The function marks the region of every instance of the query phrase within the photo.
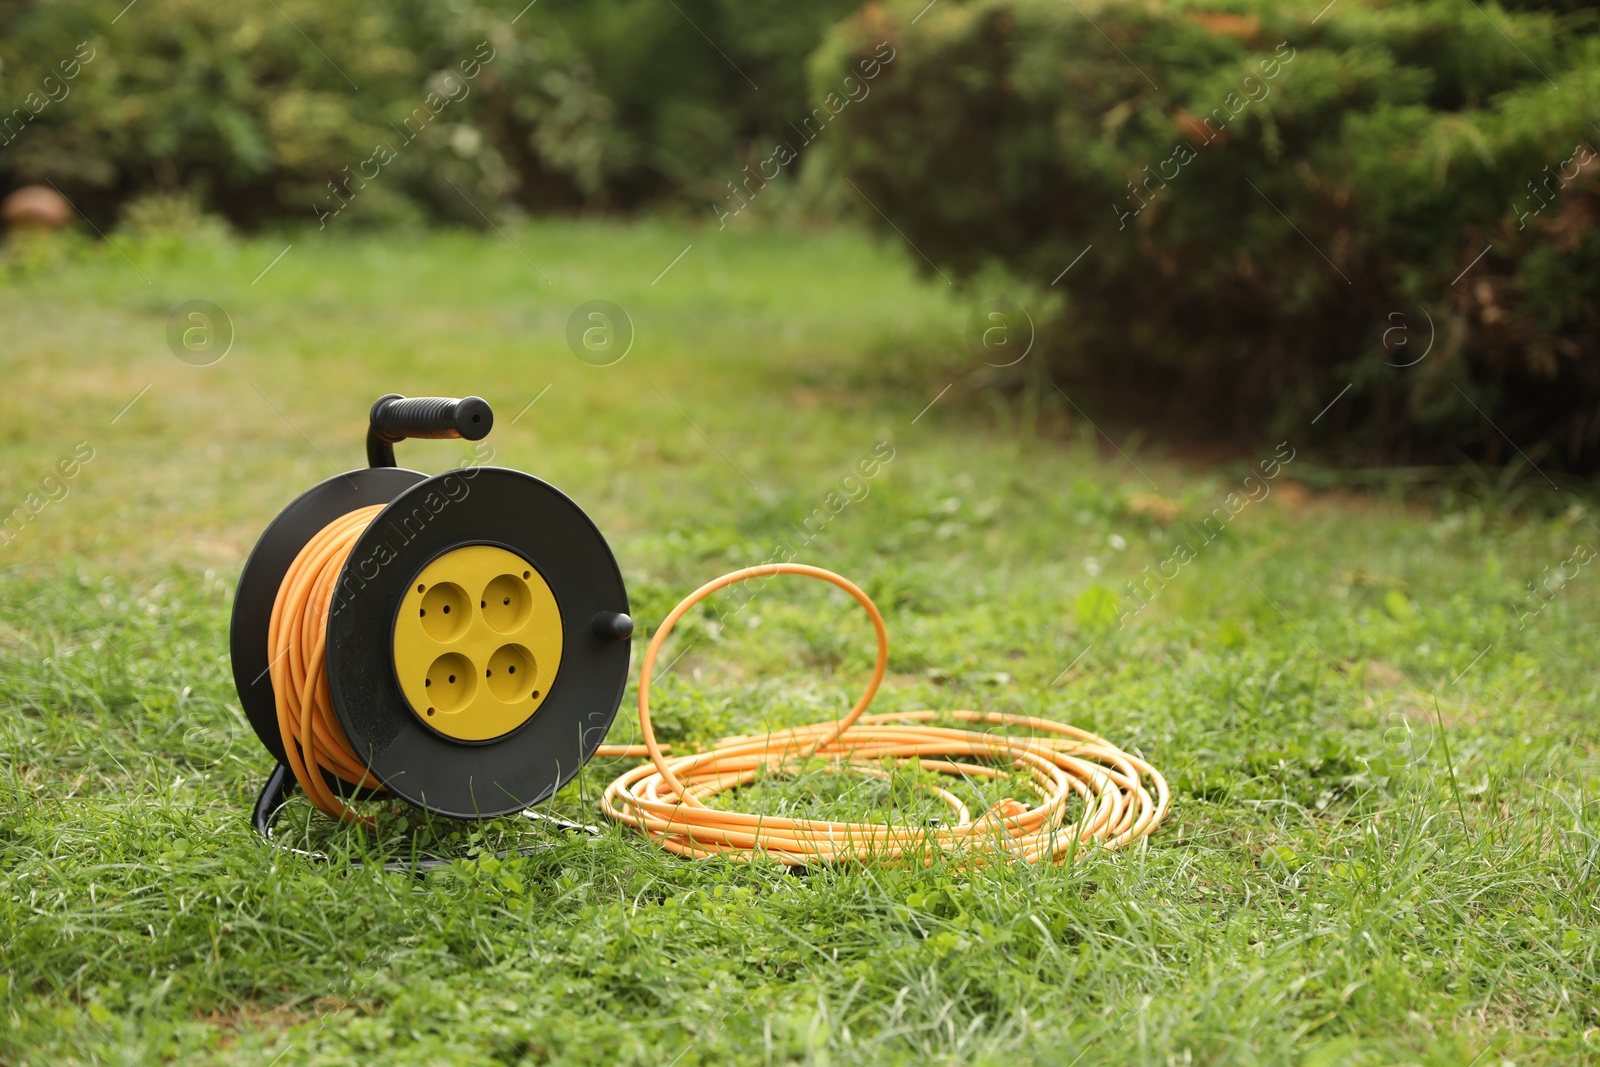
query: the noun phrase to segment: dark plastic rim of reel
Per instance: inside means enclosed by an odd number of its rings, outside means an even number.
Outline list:
[[[267,653],[271,615],[281,584],[296,556],[317,533],[338,518],[363,507],[391,502],[397,495],[428,478],[424,473],[395,467],[357,469],[329,478],[305,491],[278,514],[263,533],[246,561],[236,589],[230,627],[231,664],[240,701],[254,732],[280,765],[287,763],[270,676],[270,664]],[[328,776],[338,789],[347,790],[346,783]]]
[[[439,474],[404,489],[377,515],[358,540],[346,562],[328,622],[328,679],[334,707],[351,745],[392,794],[434,814],[463,819],[486,818],[518,812],[549,798],[590,760],[612,724],[627,686],[632,643],[617,634],[598,634],[597,620],[628,614],[627,594],[616,559],[594,522],[565,494],[531,474],[499,467],[478,467]],[[404,595],[423,568],[447,551],[479,543],[507,548],[534,565],[550,587],[562,616],[562,663],[538,711],[514,731],[489,742],[464,742],[442,736],[420,720],[400,689],[392,658],[394,622]]]
[[[320,861],[328,857],[277,844],[272,835],[273,824],[296,786],[287,764],[266,655],[271,614],[282,580],[300,550],[327,524],[356,509],[375,504],[387,505],[428,478],[420,473],[396,468],[393,444],[411,437],[480,440],[493,428],[493,411],[482,398],[407,397],[387,393],[371,406],[367,439],[368,469],[342,473],[301,494],[270,523],[247,560],[236,591],[230,635],[231,661],[242,708],[262,743],[278,760],[255,805],[252,824],[269,845]],[[622,647],[621,676],[605,725],[613,719],[626,684],[632,623],[626,612],[626,593],[607,543],[580,508],[551,487],[544,486],[584,521],[616,577],[618,597],[614,598],[624,611],[600,611],[588,623],[589,636]],[[599,833],[599,829],[532,812],[523,806],[520,813],[570,832]],[[389,861],[385,869],[415,873],[449,862],[439,857],[411,861]],[[561,781],[574,775],[603,739],[604,730],[590,744],[590,732],[582,734],[583,759]],[[361,797],[378,794],[353,788],[331,775],[324,775],[339,795]],[[573,629],[564,615],[564,639]]]

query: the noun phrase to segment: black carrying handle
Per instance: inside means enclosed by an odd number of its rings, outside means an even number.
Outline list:
[[[371,409],[367,446],[369,467],[396,467],[393,444],[408,438],[481,440],[493,427],[493,413],[488,403],[480,397],[470,396],[465,398],[421,397],[407,398],[399,394],[387,394],[376,401]]]

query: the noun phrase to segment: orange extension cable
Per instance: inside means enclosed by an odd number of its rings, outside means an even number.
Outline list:
[[[609,818],[633,826],[675,853],[696,857],[728,854],[746,860],[761,854],[790,865],[898,857],[928,858],[932,852],[997,851],[1031,862],[1063,860],[1087,843],[1115,849],[1153,833],[1167,815],[1171,797],[1165,780],[1153,766],[1093,734],[1065,724],[1029,716],[961,710],[864,715],[886,674],[888,645],[885,621],[864,590],[822,567],[785,563],[746,568],[708,582],[679,603],[653,635],[643,660],[637,698],[643,746],[600,745],[596,755],[610,757],[648,755],[649,760],[612,781],[601,798]],[[654,735],[649,708],[650,686],[659,649],[682,616],[707,596],[734,583],[781,574],[812,576],[845,590],[869,613],[878,640],[875,667],[867,688],[848,714],[836,721],[723,740],[709,751],[669,759]],[[268,648],[280,727],[295,779],[319,808],[338,818],[364,822],[325,784],[323,769],[352,785],[378,787],[349,745],[331,705],[325,669],[326,619],[335,581],[347,555],[379,506],[357,510],[331,523],[303,548],[286,575],[274,606]],[[932,790],[954,815],[947,826],[920,826],[783,818],[710,807],[706,801],[767,775],[792,773],[819,756],[826,772],[888,777],[890,761],[919,760],[923,770],[987,780],[1010,776],[1034,794],[1033,804],[1004,799],[976,818],[960,797],[940,787]],[[999,733],[928,725],[940,717],[975,724],[1021,728],[1025,733]],[[1083,802],[1076,822],[1066,823],[1068,804],[1075,794]]]
[[[1032,862],[1063,859],[1084,841],[1116,849],[1153,832],[1165,817],[1171,799],[1165,779],[1148,763],[1085,731],[1046,719],[992,712],[927,710],[864,716],[887,672],[887,630],[880,612],[862,589],[831,571],[809,565],[787,563],[745,568],[708,582],[677,605],[653,636],[644,656],[638,690],[639,720],[649,761],[620,776],[606,789],[601,805],[609,817],[638,828],[673,852],[694,857],[730,853],[745,859],[761,853],[788,865],[907,856],[925,858],[933,851],[998,850]],[[874,672],[862,696],[842,719],[752,736],[726,738],[708,752],[668,759],[654,738],[648,700],[656,657],[668,634],[687,611],[710,594],[740,581],[793,573],[823,580],[849,593],[869,614],[877,637]],[[828,771],[887,777],[885,762],[918,759],[923,769],[956,776],[989,779],[1015,774],[1038,798],[1032,806],[1013,799],[1000,801],[976,820],[961,799],[943,788],[933,790],[954,814],[953,825],[935,827],[781,818],[708,807],[706,800],[768,774],[786,774],[819,755]],[[974,723],[1025,728],[1028,734],[1001,734],[926,725],[939,717]],[[1082,816],[1071,825],[1064,822],[1071,795],[1083,798]],[[601,745],[597,755],[632,755],[634,749]],[[1156,794],[1153,798],[1140,777],[1148,776]]]
[[[326,671],[326,628],[331,600],[340,571],[354,545],[382,505],[374,505],[353,511],[331,522],[300,550],[287,572],[276,597],[269,627],[268,654],[280,733],[296,781],[315,805],[336,818],[367,824],[371,821],[355,813],[330,789],[321,771],[327,770],[350,785],[382,788],[351,748],[333,709]]]

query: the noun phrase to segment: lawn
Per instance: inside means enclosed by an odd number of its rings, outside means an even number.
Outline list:
[[[845,232],[740,234],[657,223],[543,222],[505,232],[117,242],[0,282],[1,512],[45,500],[0,554],[0,1061],[11,1063],[460,1063],[990,1062],[1336,1065],[1600,1062],[1600,803],[1593,786],[1600,729],[1594,659],[1600,508],[1583,498],[1480,488],[1407,496],[1332,488],[1289,439],[1214,465],[1113,433],[1120,451],[1025,363],[1001,380],[966,353],[962,338],[975,297],[915,276],[910,255]],[[485,396],[498,412],[491,460],[553,481],[591,513],[617,552],[643,632],[700,582],[790,546],[798,558],[856,577],[888,614],[894,646],[879,709],[996,709],[1056,717],[1100,732],[1164,770],[1176,798],[1166,826],[1143,846],[1047,868],[962,862],[811,869],[678,859],[616,826],[594,839],[553,834],[511,818],[487,825],[386,823],[382,836],[339,828],[299,807],[289,822],[337,862],[275,852],[248,828],[248,810],[271,763],[237,708],[226,649],[231,590],[256,534],[302,488],[362,461],[367,406],[388,392]],[[732,613],[697,612],[679,629],[655,703],[665,739],[687,745],[841,714],[871,667],[870,629],[844,598],[795,579]],[[805,777],[751,788],[738,802],[788,811],[923,814],[903,784]],[[636,333],[626,359],[602,368],[573,357],[564,337],[572,308],[595,298],[624,307]],[[237,336],[220,363],[193,367],[167,350],[168,313],[193,298],[226,308]],[[596,823],[598,792],[628,761],[595,760],[551,808]],[[487,456],[462,442],[404,442],[400,463],[431,472]],[[421,878],[380,869],[419,841],[461,859]],[[842,511],[825,502],[872,455],[892,457]],[[495,846],[512,839],[537,846],[528,858],[495,859]],[[636,738],[629,692],[610,740]]]

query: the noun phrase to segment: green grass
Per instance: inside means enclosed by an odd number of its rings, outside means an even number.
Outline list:
[[[1521,626],[1526,589],[1600,534],[1583,499],[1519,506],[1304,492],[1291,464],[1208,545],[1193,532],[1262,455],[1212,469],[1145,447],[1126,461],[1026,369],[1004,391],[961,351],[968,300],[915,279],[902,254],[847,234],[723,233],[650,225],[545,223],[496,236],[295,237],[291,251],[252,285],[288,238],[175,249],[125,243],[12,277],[1,288],[0,511],[21,505],[55,463],[85,441],[95,455],[0,556],[0,1062],[23,1063],[919,1062],[1358,1065],[1600,1062],[1600,804],[1593,787],[1600,730],[1594,660],[1600,579],[1586,566]],[[960,865],[784,870],[674,858],[616,827],[594,840],[547,836],[515,819],[477,826],[395,818],[370,837],[298,808],[288,822],[339,861],[438,848],[462,859],[421,879],[273,852],[248,829],[248,809],[270,763],[236,705],[226,653],[231,588],[256,533],[303,487],[361,461],[366,406],[382,392],[482,394],[496,406],[495,460],[563,486],[608,532],[645,627],[700,581],[791,544],[800,558],[857,577],[891,617],[894,651],[880,709],[985,707],[1055,716],[1101,732],[1159,765],[1176,791],[1169,824],[1145,846],[1056,868]],[[799,580],[774,586],[730,618],[693,614],[668,652],[687,650],[656,696],[662,735],[686,743],[838,715],[870,667],[870,629],[847,601]],[[741,804],[919,818],[910,780],[872,785],[810,776],[749,790]],[[197,297],[226,307],[239,335],[227,359],[196,369],[166,351],[168,311]],[[638,338],[621,364],[592,368],[565,350],[567,313],[595,297],[627,308]],[[882,441],[894,458],[807,546],[794,531]],[[1132,581],[1184,540],[1197,550],[1158,597],[1119,628]],[[596,761],[551,806],[588,822],[619,761]],[[473,457],[462,443],[406,442],[400,462],[435,472]],[[493,858],[513,838],[545,846],[528,858]],[[611,740],[638,735],[626,701]]]

